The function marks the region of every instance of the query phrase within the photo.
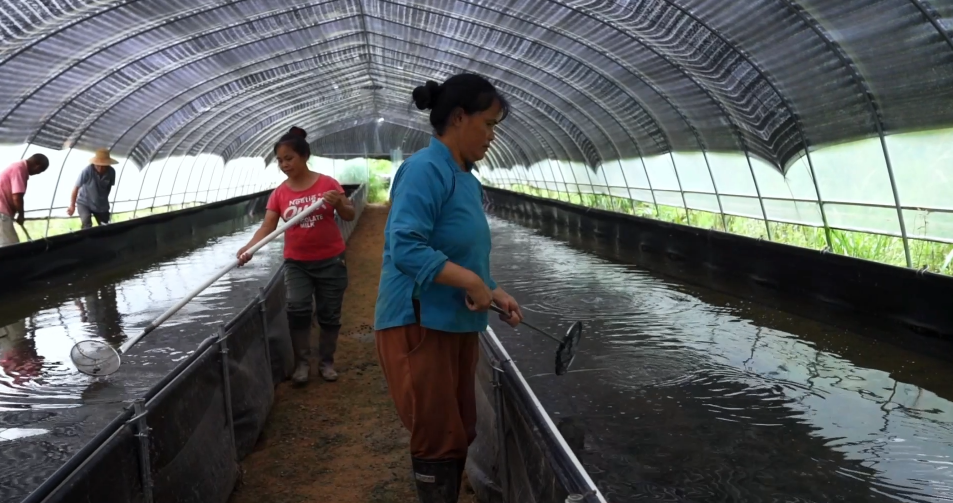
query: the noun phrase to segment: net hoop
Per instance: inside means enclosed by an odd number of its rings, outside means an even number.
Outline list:
[[[571,325],[559,346],[556,353],[556,367],[555,371],[556,375],[562,375],[566,374],[574,361],[579,343],[582,337],[583,326],[581,321],[577,321]]]
[[[72,361],[78,370],[87,375],[97,377],[109,375],[115,373],[119,368],[121,364],[121,359],[119,353],[111,346],[105,342],[97,340],[84,340],[75,344],[71,350],[70,355]]]

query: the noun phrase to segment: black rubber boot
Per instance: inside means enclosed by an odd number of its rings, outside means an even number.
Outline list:
[[[319,361],[319,375],[326,381],[332,382],[338,380],[338,375],[333,366],[336,349],[340,330],[340,326],[328,327],[321,326],[318,351]]]
[[[463,480],[463,476],[465,469],[466,459],[462,459],[460,460],[456,460],[457,468],[457,489],[456,494],[459,495],[462,489]]]
[[[295,369],[292,378],[292,382],[296,384],[306,384],[309,380],[310,368],[309,364],[310,348],[310,337],[311,327],[303,328],[292,328],[290,332],[295,361]]]
[[[443,460],[423,460],[412,457],[414,476],[419,503],[457,503],[459,495],[460,475],[459,467],[463,465],[456,460],[449,459]]]

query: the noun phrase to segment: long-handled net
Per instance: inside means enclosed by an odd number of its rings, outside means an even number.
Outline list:
[[[121,355],[125,354],[144,337],[154,330],[212,284],[238,265],[240,260],[236,258],[177,303],[154,320],[137,336],[128,340],[117,349],[100,340],[84,340],[75,344],[70,353],[71,360],[79,371],[92,376],[104,376],[117,372],[121,365]],[[261,248],[324,204],[323,196],[287,221],[280,225],[268,235],[244,253],[250,257]]]
[[[530,324],[525,321],[521,321],[522,324],[560,344],[556,351],[555,368],[556,375],[564,375],[569,369],[575,358],[577,349],[583,334],[583,326],[581,321],[577,321],[572,324],[563,338],[558,338],[541,329]],[[502,315],[509,317],[511,314],[495,305],[491,305],[492,310]]]

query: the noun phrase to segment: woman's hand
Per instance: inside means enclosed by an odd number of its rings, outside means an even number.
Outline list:
[[[466,288],[467,295],[466,300],[467,307],[472,311],[476,311],[480,312],[487,311],[490,307],[493,300],[493,296],[492,292],[486,284],[478,276],[474,275],[476,279],[470,287]]]
[[[324,201],[329,205],[333,207],[337,208],[344,198],[343,194],[335,190],[328,190],[323,195]]]
[[[236,257],[239,261],[238,267],[240,267],[250,261],[253,256],[254,255],[246,253],[247,250],[251,248],[251,245],[246,245],[240,249],[236,255]]]
[[[500,319],[515,327],[522,321],[523,315],[519,306],[516,300],[502,289],[502,287],[498,287],[497,289],[492,291],[492,298],[494,303],[499,307],[510,314],[509,317],[502,314],[499,315]]]

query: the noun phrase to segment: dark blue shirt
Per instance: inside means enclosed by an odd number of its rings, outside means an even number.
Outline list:
[[[385,229],[383,262],[375,315],[375,329],[380,330],[416,323],[412,300],[420,299],[420,325],[431,329],[459,333],[483,331],[488,325],[488,312],[471,312],[465,304],[465,290],[435,283],[434,279],[449,260],[476,273],[492,290],[497,287],[489,273],[491,244],[489,225],[483,209],[483,187],[472,173],[461,169],[446,146],[436,138],[432,138],[429,146],[408,158],[395,173],[391,194],[392,203]]]
[[[114,168],[107,166],[103,173],[99,174],[93,165],[89,165],[80,173],[75,186],[79,188],[76,204],[84,206],[93,212],[109,212],[109,205],[108,196],[112,187],[115,183],[116,173]]]

